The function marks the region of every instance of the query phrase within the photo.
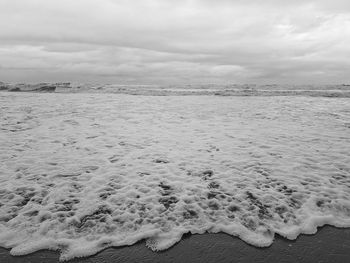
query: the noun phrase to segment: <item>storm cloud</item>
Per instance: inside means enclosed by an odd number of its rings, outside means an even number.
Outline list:
[[[216,82],[225,83],[350,83],[350,2],[346,0],[291,1],[277,0],[254,0],[250,1],[236,0],[146,0],[140,1],[112,0],[0,0],[0,81],[20,82],[61,81],[130,83],[135,84],[204,83]]]

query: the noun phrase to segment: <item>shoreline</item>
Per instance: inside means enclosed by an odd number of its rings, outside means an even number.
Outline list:
[[[272,245],[266,248],[260,248],[249,245],[237,237],[230,236],[224,233],[195,235],[185,235],[180,242],[167,250],[159,252],[154,252],[145,246],[145,241],[141,241],[131,246],[117,247],[108,248],[92,256],[84,258],[76,258],[66,262],[74,263],[109,262],[196,262],[306,262],[348,262],[350,259],[350,228],[338,228],[327,225],[319,229],[315,235],[301,235],[295,240],[289,240],[277,235]],[[41,250],[25,256],[13,256],[9,254],[10,249],[0,248],[0,262],[15,263],[34,263],[38,262],[53,263],[59,262],[59,251]]]

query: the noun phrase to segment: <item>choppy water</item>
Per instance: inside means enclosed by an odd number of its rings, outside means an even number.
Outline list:
[[[318,226],[329,224],[340,227],[350,227],[350,100],[345,98],[273,97],[166,96],[162,97],[109,94],[56,94],[0,93],[0,246],[12,248],[13,255],[25,254],[44,248],[61,250],[61,259],[90,255],[109,246],[129,245],[141,239],[147,239],[146,245],[155,250],[166,249],[180,240],[183,233],[226,232],[256,246],[267,246],[272,244],[275,232],[292,240],[302,233],[315,233]]]

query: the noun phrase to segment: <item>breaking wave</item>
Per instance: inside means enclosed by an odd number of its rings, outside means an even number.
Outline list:
[[[0,82],[0,91],[22,92],[51,93],[106,93],[123,94],[136,95],[159,96],[169,96],[174,95],[178,96],[201,95],[230,96],[297,96],[320,97],[331,97],[350,98],[350,85],[266,85],[230,84],[207,84],[185,85],[118,85],[114,84],[102,85],[82,84],[60,83],[19,84],[8,84]]]

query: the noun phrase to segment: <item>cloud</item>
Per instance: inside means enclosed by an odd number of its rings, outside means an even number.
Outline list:
[[[194,0],[150,0],[138,1],[116,0],[1,0],[0,8],[0,79],[7,81],[52,81],[59,80],[128,83],[167,83],[238,82],[277,83],[281,82],[310,83],[330,83],[349,82],[350,65],[345,56],[350,53],[350,2],[344,0],[294,1],[268,0],[264,1]]]

